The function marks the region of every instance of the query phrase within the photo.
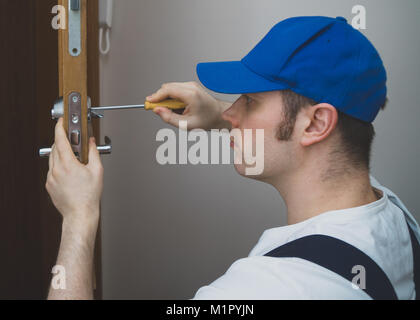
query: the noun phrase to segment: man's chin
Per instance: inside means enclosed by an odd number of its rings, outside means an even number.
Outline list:
[[[264,171],[260,174],[255,175],[255,174],[250,174],[250,172],[252,173],[252,168],[242,164],[235,164],[234,167],[238,174],[246,178],[249,178],[255,180],[261,181],[265,181],[264,175]]]

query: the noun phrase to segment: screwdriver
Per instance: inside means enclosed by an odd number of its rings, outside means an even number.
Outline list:
[[[181,101],[173,99],[168,99],[157,103],[145,102],[145,104],[139,105],[130,105],[114,106],[92,107],[89,109],[92,111],[104,111],[117,110],[132,109],[136,109],[153,110],[158,107],[165,107],[174,111],[174,112],[181,113],[183,112],[187,105]]]

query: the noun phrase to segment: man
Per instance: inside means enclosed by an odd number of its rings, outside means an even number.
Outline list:
[[[147,100],[155,102],[171,97],[179,99],[189,105],[182,116],[160,107],[154,111],[166,122],[178,126],[179,120],[188,120],[188,129],[264,129],[264,172],[253,178],[273,185],[284,199],[287,207],[288,225],[266,231],[248,257],[235,262],[225,275],[197,292],[195,299],[416,299],[415,285],[418,281],[416,253],[420,236],[418,224],[395,194],[375,181],[369,174],[370,151],[374,133],[372,122],[386,102],[386,74],[382,61],[372,44],[342,18],[314,17],[296,17],[280,22],[266,36],[242,61],[199,64],[197,70],[201,82],[212,91],[243,95],[232,105],[215,99],[194,83],[174,83],[165,85]],[[79,164],[72,153],[60,119],[56,128],[56,139],[50,159],[50,170],[46,187],[64,219],[61,246],[57,263],[67,269],[67,290],[50,290],[50,299],[70,298],[79,299],[92,298],[92,265],[94,241],[98,224],[103,169],[93,139],[90,145],[90,163],[86,166]],[[245,164],[235,164],[236,171],[245,176]]]

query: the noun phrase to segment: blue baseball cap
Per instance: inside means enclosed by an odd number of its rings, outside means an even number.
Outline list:
[[[385,104],[387,92],[386,82],[387,78],[383,63],[377,51],[368,39],[360,32],[347,23],[346,19],[341,17],[304,16],[290,18],[278,23],[246,57],[239,61],[200,63],[197,67],[197,75],[204,86],[213,91],[228,94],[241,94],[280,90],[290,90],[319,102],[329,103],[342,112],[348,115],[366,122],[372,122],[376,117],[381,107]]]

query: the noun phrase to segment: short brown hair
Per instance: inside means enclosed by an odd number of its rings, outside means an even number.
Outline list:
[[[372,143],[375,136],[375,131],[373,125],[347,115],[337,109],[338,117],[337,129],[341,136],[342,144],[335,149],[333,153],[343,153],[353,166],[365,168],[369,169],[370,165],[370,159]],[[277,136],[279,140],[286,141],[291,139],[298,114],[304,107],[316,105],[316,101],[296,93],[291,90],[281,90],[284,107],[284,119],[279,127]],[[382,108],[384,110],[385,104]]]

